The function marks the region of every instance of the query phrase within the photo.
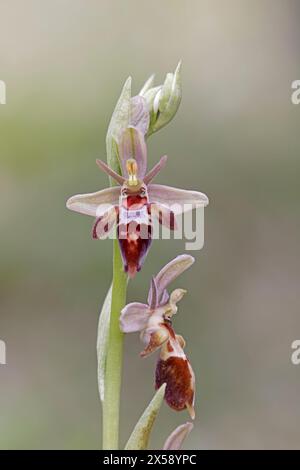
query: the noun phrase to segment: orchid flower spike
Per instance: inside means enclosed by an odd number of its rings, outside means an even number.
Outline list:
[[[93,238],[98,239],[106,237],[115,224],[117,228],[117,234],[125,270],[131,278],[140,270],[151,245],[153,217],[157,219],[159,223],[173,231],[176,227],[175,216],[199,207],[204,207],[209,203],[206,194],[152,183],[152,181],[165,165],[167,160],[166,156],[161,157],[158,163],[147,173],[147,150],[145,137],[149,124],[149,113],[146,101],[142,96],[132,97],[132,109],[130,125],[121,132],[117,140],[118,152],[122,174],[117,173],[101,160],[97,160],[98,167],[115,180],[119,186],[107,188],[94,193],[76,195],[68,199],[67,206],[70,210],[95,217],[96,219],[92,232]]]
[[[194,263],[194,257],[185,254],[177,257],[170,262],[152,279],[148,297],[148,304],[134,302],[125,306],[121,312],[120,321],[120,328],[125,333],[141,331],[141,340],[146,345],[140,356],[146,357],[160,348],[160,353],[156,368],[155,386],[157,390],[162,384],[166,383],[165,399],[169,406],[178,411],[187,409],[193,420],[195,416],[194,407],[195,377],[191,366],[184,352],[185,342],[182,336],[176,334],[172,326],[172,318],[177,312],[177,304],[187,291],[180,289],[175,289],[169,296],[167,286]]]

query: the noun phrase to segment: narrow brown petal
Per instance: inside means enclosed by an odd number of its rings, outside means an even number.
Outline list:
[[[150,170],[144,178],[144,182],[145,184],[149,184],[155,177],[164,167],[166,165],[167,159],[168,158],[167,155],[163,155],[165,156],[162,156],[158,163]]]
[[[125,181],[125,178],[120,175],[113,170],[105,163],[102,160],[98,159],[97,158],[96,162],[100,169],[113,178],[116,182],[122,186]]]

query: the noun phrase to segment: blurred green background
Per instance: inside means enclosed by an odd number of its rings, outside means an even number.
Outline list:
[[[197,379],[196,418],[194,431],[186,442],[186,448],[300,448],[300,366],[291,365],[291,342],[300,337],[299,283],[300,107],[291,104],[291,81],[300,78],[299,39],[300,2],[296,0],[125,0],[0,0],[0,78],[7,83],[7,104],[0,106],[1,211],[0,302],[0,336],[7,344],[7,366],[0,366],[0,449],[76,449],[101,447],[101,411],[97,390],[95,345],[99,309],[111,281],[111,240],[95,242],[90,238],[92,219],[65,210],[65,201],[72,194],[105,188],[107,181],[95,165],[96,157],[105,158],[105,135],[110,116],[126,77],[132,74],[135,93],[153,71],[159,85],[168,71],[173,71],[180,57],[183,62],[183,102],[174,122],[149,139],[149,163],[154,164],[160,155],[169,154],[168,166],[157,180],[175,186],[201,190],[210,196],[210,204],[205,213],[205,245],[202,251],[192,253],[198,262],[173,285],[188,288],[189,294],[181,304],[175,327],[184,336]],[[121,438],[122,444],[153,394],[154,356],[146,360],[139,359],[140,344],[138,335],[127,336],[123,385]],[[184,249],[183,241],[155,241],[141,274],[130,284],[128,300],[145,300],[151,274]],[[170,430],[189,419],[187,413],[175,413],[164,405],[151,441],[151,448],[159,448]]]

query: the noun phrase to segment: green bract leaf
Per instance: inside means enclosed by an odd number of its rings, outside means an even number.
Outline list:
[[[147,449],[149,440],[153,425],[160,408],[163,401],[165,392],[166,384],[163,384],[157,391],[150,403],[146,409],[137,423],[125,447],[125,450],[140,450]]]
[[[97,346],[98,372],[98,385],[100,398],[102,402],[104,401],[105,381],[105,376],[106,362],[108,342],[110,322],[111,303],[112,295],[112,285],[109,289],[103,304],[99,319],[98,327]]]
[[[120,96],[112,116],[110,122],[108,129],[106,138],[107,158],[108,165],[115,171],[121,175],[121,171],[119,159],[117,142],[121,131],[129,125],[130,117],[130,111],[131,103],[130,105],[131,95],[131,77],[128,77],[124,85]]]

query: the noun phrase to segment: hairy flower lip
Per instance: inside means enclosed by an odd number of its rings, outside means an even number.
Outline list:
[[[181,411],[187,409],[192,419],[195,419],[194,400],[194,375],[188,360],[174,356],[170,356],[167,360],[159,359],[157,364],[156,371],[155,388],[158,389],[163,383],[167,384],[166,388],[165,399],[170,407],[177,411]]]

